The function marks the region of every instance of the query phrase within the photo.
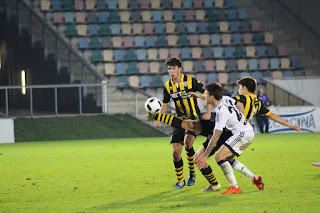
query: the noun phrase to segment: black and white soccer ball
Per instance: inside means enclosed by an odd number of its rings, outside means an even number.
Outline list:
[[[147,113],[153,113],[151,114],[158,113],[160,111],[162,104],[160,100],[156,97],[150,97],[152,98],[148,98],[145,103],[145,109]]]

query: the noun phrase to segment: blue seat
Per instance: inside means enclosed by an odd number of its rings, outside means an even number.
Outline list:
[[[194,66],[194,69],[196,72],[201,71],[199,72],[204,71],[204,66],[202,61],[195,61],[193,62]]]
[[[122,50],[115,50],[114,53],[114,57],[116,61],[123,61],[124,59],[124,51]]]
[[[207,76],[208,82],[213,82],[218,80],[218,78],[216,73],[209,73]]]
[[[164,80],[162,82],[164,83],[161,85],[164,85],[167,81],[171,79],[172,78],[168,75],[164,75],[162,79]]]
[[[96,22],[97,16],[96,18],[96,13],[94,12],[87,12],[87,21],[88,23],[92,23]]]
[[[161,34],[165,33],[165,25],[162,23],[156,23],[154,29],[155,27],[155,33],[157,34]]]
[[[176,27],[175,32],[180,33],[186,33],[186,27],[184,22],[180,22],[180,23],[176,25]]]
[[[223,57],[223,53],[224,49],[221,47],[215,47],[213,48],[214,58],[222,58]]]
[[[225,20],[226,19],[226,15],[225,10],[217,10],[216,12],[216,16],[217,20],[221,21],[219,20]]]
[[[108,20],[107,12],[103,12],[105,11],[101,12],[98,12],[98,22],[103,23],[107,22]]]
[[[221,43],[221,35],[219,34],[212,34],[214,35],[210,35],[211,40],[211,44],[216,45],[222,44]]]
[[[301,63],[300,59],[296,58],[292,58],[294,59],[291,59],[291,67],[293,68],[297,68],[295,69],[301,68]]]
[[[259,63],[257,59],[249,59],[248,62],[248,66],[249,70],[257,70],[258,69],[258,65]]]
[[[183,0],[182,5],[183,8],[192,8],[193,7],[192,3],[194,2],[191,0]]]
[[[235,9],[227,9],[227,16],[229,20],[233,20],[237,18],[237,14]]]
[[[266,47],[264,46],[256,46],[256,55],[259,57],[265,57],[266,55]]]
[[[247,18],[247,14],[245,9],[238,9],[238,19],[243,20]]]
[[[241,34],[237,33],[236,34],[232,34],[232,44],[241,44],[242,42],[242,38]]]
[[[293,71],[291,71],[287,70],[289,71],[284,71],[283,76],[286,77],[293,77],[294,75]]]
[[[126,64],[124,63],[117,63],[116,66],[116,70],[117,74],[126,74]]]
[[[186,24],[187,32],[190,33],[196,33],[197,29],[197,24],[194,22],[190,22]]]
[[[236,70],[237,68],[236,61],[233,59],[229,60],[227,60],[226,63],[226,69],[230,71],[231,70]]]
[[[277,58],[271,58],[270,61],[270,68],[274,69],[278,69],[280,64],[280,60]]]
[[[213,56],[213,52],[211,48],[210,47],[206,47],[202,49],[202,57],[205,58],[211,58]]]
[[[240,79],[245,77],[250,76],[250,73],[248,72],[241,72],[240,75]]]
[[[152,11],[152,19],[155,21],[161,21],[162,19],[162,15],[163,17],[162,11]]]
[[[141,12],[139,11],[132,11],[131,14],[131,19],[130,17],[131,21],[136,22],[140,22],[141,20]]]
[[[273,45],[271,46],[267,46],[266,50],[267,48],[266,52],[267,50],[267,56],[272,56],[270,57],[278,55],[277,54],[277,47]]]
[[[144,45],[144,37],[142,36],[135,36],[134,39],[134,43],[136,47],[143,47]]]
[[[214,7],[214,0],[207,0],[203,2],[204,4],[204,8],[210,8]]]
[[[121,25],[119,24],[112,24],[110,25],[109,25],[111,33],[111,34],[115,35],[119,35],[121,31]]]
[[[239,23],[237,21],[233,21],[229,23],[231,33],[232,32],[238,32],[239,30]]]
[[[237,72],[232,72],[230,73],[229,74],[229,83],[235,84],[237,81],[238,79],[239,81],[239,73]]]
[[[256,80],[258,84],[261,83],[261,79],[262,73],[258,71],[254,72],[253,71],[251,75],[255,80],[256,78]]]
[[[81,49],[85,49],[89,48],[88,40],[89,39],[85,37],[81,37],[80,39],[79,37],[79,48]]]
[[[250,32],[251,31],[250,27],[250,23],[246,21],[242,21],[241,23],[240,21],[240,31],[243,32]]]
[[[154,87],[162,87],[164,84],[162,82],[161,76],[159,75],[153,75],[152,78],[151,86]],[[170,76],[169,77],[170,79]]]
[[[198,32],[201,33],[206,33],[207,32],[208,24],[207,22],[199,22],[198,25]]]
[[[142,87],[150,87],[151,83],[151,79],[149,75],[142,75],[144,76],[140,76],[140,83]]]
[[[145,49],[139,49],[135,52],[137,52],[137,59],[140,60],[146,60],[147,58],[147,53]]]
[[[74,20],[75,16],[73,12],[68,12],[64,13],[65,22],[68,23],[74,23]]]
[[[119,1],[115,0],[108,0],[107,5],[108,5],[108,9],[117,9],[117,2]]]
[[[234,47],[226,47],[225,50],[225,58],[233,58],[234,57],[235,49]]]
[[[167,0],[161,0],[161,7],[165,9],[172,9],[172,2]]]
[[[191,57],[191,49],[189,48],[181,48],[181,58],[184,59],[190,59]]]
[[[147,47],[154,47],[155,45],[155,40],[154,36],[146,36],[145,40],[146,38],[146,43]]]
[[[173,16],[176,21],[183,21],[184,19],[184,12],[180,10],[176,10],[173,12]]]
[[[88,33],[90,36],[94,36],[98,35],[98,25],[88,25]]]
[[[104,0],[96,0],[96,8],[99,10],[105,10],[106,8],[106,4]]]
[[[140,1],[136,0],[132,0],[128,1],[129,3],[129,8],[132,9],[140,9],[139,3],[138,2]]]
[[[54,11],[61,11],[62,9],[61,1],[59,0],[51,0],[51,6]]]
[[[233,7],[234,5],[234,1],[232,0],[224,0],[224,6],[227,7]]]

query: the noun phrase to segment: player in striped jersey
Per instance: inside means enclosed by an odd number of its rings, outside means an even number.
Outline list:
[[[277,122],[297,131],[300,131],[300,127],[292,125],[276,114],[272,112],[253,94],[257,86],[256,81],[254,78],[248,76],[241,79],[237,82],[239,87],[238,91],[239,95],[234,98],[237,100],[236,104],[239,109],[249,121],[258,111],[262,114],[266,115],[271,119]],[[170,122],[166,124],[173,126],[180,126],[185,129],[196,132],[196,133],[207,137],[207,139],[199,149],[195,156],[202,155],[207,146],[210,139],[213,134],[213,130],[215,125],[215,121],[201,120],[202,121],[196,120],[181,120],[177,118],[172,115],[161,115],[162,118],[166,117]],[[261,176],[252,175],[254,174],[249,170],[241,170],[241,166],[245,166],[237,160],[233,160],[235,161],[231,162],[234,169],[244,174],[252,180],[255,185],[260,189],[258,190],[263,190],[264,184],[263,184]],[[218,141],[217,145],[211,152],[210,156],[214,154],[227,139],[232,135],[230,131],[224,130]],[[209,181],[210,185],[203,191],[216,191],[217,188]],[[150,120],[159,120],[159,114],[149,115]],[[201,94],[191,93],[195,97],[204,99],[207,97]],[[207,168],[211,169],[209,164]]]
[[[160,113],[162,114],[166,112],[171,99],[174,101],[177,119],[189,119],[194,120],[200,118],[200,111],[197,104],[197,99],[187,93],[196,92],[204,93],[204,86],[196,79],[181,73],[181,61],[176,58],[169,58],[165,63],[171,79],[166,82],[163,94],[163,104]],[[175,128],[175,129],[171,137],[171,142],[173,149],[173,157],[176,174],[178,181],[176,184],[175,189],[180,189],[186,185],[191,186],[195,184],[195,169],[194,156],[195,152],[193,148],[193,143],[197,134],[191,131],[187,131],[179,126]],[[183,145],[185,145],[190,173],[188,179],[187,183],[185,183],[183,171],[183,161],[181,156],[183,148]],[[170,121],[167,116],[159,117],[159,121],[169,123]],[[208,108],[208,112],[206,116],[210,118],[211,112],[211,108]],[[160,128],[160,122],[156,122],[156,126]]]

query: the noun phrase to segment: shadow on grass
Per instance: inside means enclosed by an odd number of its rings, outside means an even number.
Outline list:
[[[127,200],[109,203],[104,205],[92,207],[93,208],[89,210],[115,211],[116,210],[120,211],[123,210],[134,210],[140,208],[141,212],[146,212],[144,211],[153,212],[162,212],[168,210],[183,208],[188,208],[192,209],[197,206],[202,207],[200,206],[212,207],[222,205],[227,202],[228,198],[224,196],[219,196],[221,192],[211,192],[207,193],[199,192],[194,192],[190,190],[179,191],[173,190],[169,190],[159,193],[150,195],[134,200]]]

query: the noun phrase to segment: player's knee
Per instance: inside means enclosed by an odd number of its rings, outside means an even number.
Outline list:
[[[181,153],[177,152],[178,151],[173,150],[173,158],[175,162],[179,161],[181,158]]]
[[[221,160],[222,159],[220,154],[219,153],[215,153],[217,154],[213,157],[215,157],[215,161],[217,162]]]

